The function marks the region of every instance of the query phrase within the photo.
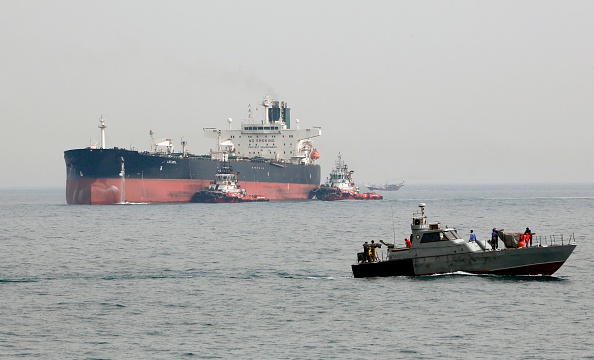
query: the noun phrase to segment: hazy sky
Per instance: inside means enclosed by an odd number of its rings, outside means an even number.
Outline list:
[[[227,127],[226,118],[233,117],[235,127],[247,114],[248,103],[254,105],[266,95],[289,103],[292,119],[299,118],[301,127],[321,126],[323,135],[313,141],[321,155],[323,178],[330,172],[339,151],[353,171],[356,183],[405,180],[409,184],[448,183],[593,183],[594,89],[594,2],[590,1],[119,1],[0,1],[0,118],[2,129],[0,187],[65,187],[64,150],[83,147],[99,139],[98,118],[103,115],[107,123],[107,146],[149,148],[149,129],[159,138],[172,138],[178,150],[182,136],[193,153],[204,154],[214,146],[213,140],[203,136],[202,127]]]

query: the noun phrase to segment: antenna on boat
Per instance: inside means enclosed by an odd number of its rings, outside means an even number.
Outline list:
[[[103,115],[101,115],[100,120],[100,125],[98,126],[101,130],[101,149],[104,149],[105,147],[105,130],[107,126],[105,124],[103,117]]]
[[[393,244],[396,244],[396,238],[395,229],[394,218],[393,205],[391,201],[390,203],[392,215],[393,229]]]
[[[253,122],[252,111],[251,104],[248,104],[248,123],[252,124]]]
[[[419,205],[418,205],[421,209],[421,214],[424,219],[425,216],[424,211],[426,204],[424,203],[419,203]]]

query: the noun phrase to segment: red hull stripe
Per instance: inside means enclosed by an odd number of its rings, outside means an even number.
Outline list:
[[[188,202],[194,194],[210,184],[207,180],[154,179],[124,179],[102,178],[100,179],[87,179],[67,180],[66,187],[66,199],[68,204],[111,204],[124,202],[141,203],[147,202],[164,203]],[[250,194],[265,196],[272,201],[293,200],[303,200],[308,199],[309,192],[317,186],[301,184],[252,182],[243,182],[239,185]]]

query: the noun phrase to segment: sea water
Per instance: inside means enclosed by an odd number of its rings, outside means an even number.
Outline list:
[[[130,204],[99,206],[65,205],[64,190],[0,190],[0,358],[153,359],[173,358],[322,359],[410,358],[421,359],[512,359],[594,359],[594,278],[592,266],[594,224],[594,185],[407,186],[396,192],[385,192],[383,201],[316,201],[228,204]],[[498,277],[459,273],[433,276],[353,279],[350,267],[365,241],[380,240],[402,246],[410,233],[410,221],[420,202],[425,202],[428,219],[455,228],[466,238],[472,228],[480,241],[489,238],[492,227],[518,232],[528,227],[539,236],[575,235],[577,248],[563,267],[553,276]]]

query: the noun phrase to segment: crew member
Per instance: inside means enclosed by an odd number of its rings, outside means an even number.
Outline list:
[[[491,241],[492,250],[496,250],[498,247],[498,233],[496,228],[493,228],[492,232],[492,236]]]
[[[376,247],[382,246],[378,244],[375,244],[374,240],[371,241],[370,250],[370,260],[371,262],[375,262],[376,260]]]
[[[473,230],[470,230],[470,235],[469,242],[475,242],[477,240],[476,237],[475,232],[474,234]]]
[[[363,245],[364,252],[363,253],[364,258],[364,262],[369,262],[370,260],[370,246],[366,240],[365,243]]]
[[[407,238],[404,239],[406,247],[406,248],[410,248],[411,246],[411,241]]]
[[[526,247],[527,245],[532,246],[532,235],[531,230],[527,227],[524,234],[525,236]]]

